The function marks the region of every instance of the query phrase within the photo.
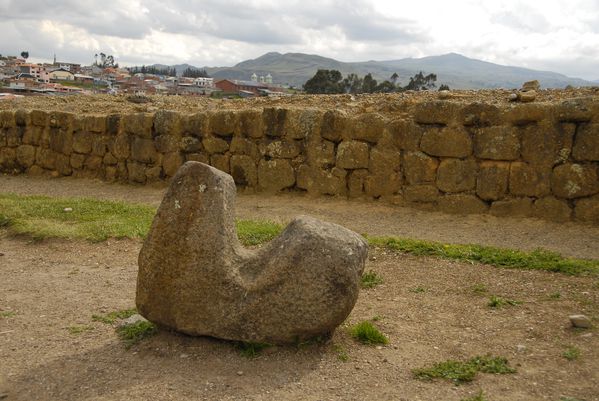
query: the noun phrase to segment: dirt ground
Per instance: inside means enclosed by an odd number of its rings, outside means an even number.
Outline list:
[[[484,391],[487,400],[557,400],[565,396],[587,401],[599,400],[599,281],[598,277],[574,277],[544,272],[508,270],[423,257],[392,254],[372,249],[365,269],[375,271],[385,279],[383,285],[363,291],[346,325],[337,330],[329,343],[294,347],[270,347],[253,360],[242,356],[231,343],[208,338],[194,338],[164,331],[127,350],[111,325],[93,321],[90,316],[133,307],[140,240],[111,240],[97,244],[80,241],[50,240],[35,243],[23,238],[10,238],[0,231],[0,312],[4,313],[0,320],[0,399],[15,400],[458,400]],[[508,220],[481,216],[459,217],[428,213],[370,203],[306,198],[289,195],[268,197],[240,195],[237,215],[247,218],[268,218],[285,221],[298,212],[312,214],[372,234],[389,234],[454,242],[474,242],[524,248],[540,246],[576,256],[597,257],[597,227],[578,225],[560,225],[534,220]],[[1,192],[43,193],[55,196],[91,196],[157,204],[164,189],[107,184],[96,181],[67,179],[46,180],[6,176],[0,178]],[[410,370],[449,359],[464,359],[489,353],[506,357],[517,372],[506,376],[480,373],[472,383],[457,385],[441,380],[426,382],[414,379]],[[349,336],[347,326],[377,316],[376,324],[390,339],[390,344],[379,348],[358,344]],[[592,318],[596,327],[588,330],[570,329],[567,315],[583,313]],[[523,302],[518,305],[491,309],[487,304],[491,294]],[[571,345],[580,349],[580,358],[569,362],[562,354]],[[77,335],[68,329],[76,326],[89,328]],[[348,361],[342,361],[338,354],[347,353]]]

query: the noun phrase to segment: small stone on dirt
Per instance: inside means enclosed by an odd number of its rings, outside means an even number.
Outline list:
[[[519,353],[526,351],[527,347],[524,345],[520,344],[519,343],[516,347],[517,352],[521,352]]]
[[[135,314],[121,321],[118,325],[119,327],[123,327],[132,325],[142,321],[146,321],[146,319],[142,316],[138,314]]]
[[[592,326],[590,319],[586,316],[581,314],[579,315],[570,315],[569,318],[571,323],[573,327],[580,328],[591,328]]]
[[[241,376],[245,373],[243,371],[237,371],[237,375]]]

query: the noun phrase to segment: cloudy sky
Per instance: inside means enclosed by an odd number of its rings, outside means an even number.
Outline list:
[[[113,54],[121,65],[161,63],[168,64],[188,63],[198,66],[228,66],[247,59],[255,58],[269,51],[311,53],[346,61],[384,60],[444,54],[454,52],[491,62],[560,72],[571,76],[599,80],[599,0],[546,0],[537,2],[514,0],[475,1],[467,0],[412,0],[408,1],[350,0],[229,0],[0,0],[0,54],[17,54],[27,49],[33,61],[51,60],[55,52],[59,60],[91,64],[95,53]]]

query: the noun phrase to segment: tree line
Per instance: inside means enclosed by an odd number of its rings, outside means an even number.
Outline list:
[[[394,73],[389,80],[385,80],[379,83],[373,78],[371,72],[360,78],[357,74],[351,73],[344,78],[340,72],[336,70],[319,69],[314,76],[307,81],[304,85],[304,90],[310,94],[332,94],[349,93],[353,94],[366,93],[384,93],[399,92],[409,90],[430,90],[436,87],[437,75],[432,73],[426,75],[421,71],[409,79],[409,83],[402,87],[398,82],[398,74]],[[438,90],[449,89],[448,85],[441,85]]]
[[[129,72],[133,74],[139,73],[175,77],[178,75],[175,67],[164,67],[148,66],[142,65],[140,68],[139,66],[128,68]],[[209,77],[209,76],[205,69],[194,68],[188,67],[180,74],[184,77],[194,78],[205,77]]]

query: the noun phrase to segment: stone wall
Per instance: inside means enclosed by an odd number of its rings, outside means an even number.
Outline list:
[[[186,115],[170,111],[147,113],[81,116],[69,113],[19,110],[0,112],[0,170],[9,173],[48,174],[55,176],[97,177],[110,181],[125,181],[142,184],[169,179],[184,161],[195,160],[210,164],[232,175],[240,188],[258,192],[303,191],[316,195],[329,195],[353,198],[380,198],[389,202],[455,213],[487,213],[509,216],[534,216],[558,221],[577,220],[599,224],[599,101],[595,98],[550,103],[500,104],[435,100],[423,102],[384,113],[366,111],[354,114],[345,111],[286,107],[249,108],[232,111],[212,111]]]

